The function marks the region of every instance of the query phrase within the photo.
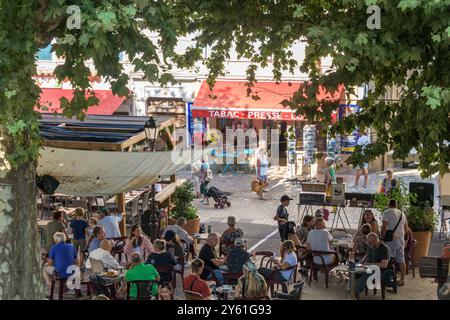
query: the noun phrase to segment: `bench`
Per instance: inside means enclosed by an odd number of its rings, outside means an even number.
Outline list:
[[[449,274],[449,266],[450,258],[434,257],[427,256],[422,258],[419,262],[419,273],[422,278],[435,278],[437,283],[440,288],[446,281]]]

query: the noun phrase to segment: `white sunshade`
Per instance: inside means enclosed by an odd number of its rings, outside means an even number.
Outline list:
[[[154,152],[129,152],[99,151],[68,149],[46,147],[41,149],[41,155],[38,162],[37,175],[50,175],[61,183],[55,192],[79,196],[112,195],[126,192],[151,185],[163,178],[174,174],[195,160],[191,151],[186,151],[173,157],[176,161],[172,159],[172,151]],[[202,157],[198,154],[195,158]]]

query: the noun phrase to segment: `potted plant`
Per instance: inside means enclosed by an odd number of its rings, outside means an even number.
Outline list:
[[[191,181],[187,181],[181,185],[182,186],[177,187],[173,195],[173,202],[175,206],[174,211],[173,209],[169,218],[169,224],[175,224],[178,218],[183,217],[187,220],[187,225],[186,223],[185,230],[191,235],[199,232],[200,226],[200,219],[198,216],[198,210],[194,207],[192,203],[195,197],[193,190],[193,185]]]
[[[420,259],[428,254],[431,238],[433,234],[437,227],[438,221],[438,216],[434,210],[430,207],[421,207],[411,206],[405,211],[406,217],[407,215],[408,224],[413,234],[413,238],[417,240],[417,244],[414,250],[413,260],[414,266],[418,265]]]
[[[410,204],[414,202],[417,197],[416,193],[410,193],[407,185],[402,178],[397,178],[397,184],[396,188],[391,189],[388,194],[385,194],[380,192],[375,194],[375,206],[377,210],[381,213],[388,208],[389,201],[392,199],[395,199],[397,203],[397,208],[402,211],[407,209],[410,205]]]

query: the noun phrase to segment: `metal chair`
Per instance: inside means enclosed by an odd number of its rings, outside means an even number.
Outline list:
[[[413,276],[414,279],[415,277],[415,270],[413,261],[414,251],[415,248],[418,242],[417,240],[413,239],[410,247],[405,249],[405,256],[406,270],[406,274],[408,274],[410,268],[411,268]]]
[[[294,289],[290,292],[288,294],[284,293],[281,293],[277,291],[274,294],[274,299],[277,300],[301,300],[302,294],[302,293],[306,280],[300,280],[302,281],[296,283],[293,285]]]
[[[274,258],[275,257],[275,253],[271,251],[256,251],[255,253],[255,257],[262,256],[261,260],[260,261],[260,267],[268,267],[269,263],[270,265],[270,260]],[[264,265],[264,262],[267,258],[267,261]]]
[[[329,272],[337,266],[339,262],[339,258],[337,252],[331,251],[330,252],[326,251],[316,251],[312,250],[314,251],[310,251],[310,255],[308,259],[310,259],[310,264],[311,270],[310,268],[309,287],[311,284],[312,278],[317,281],[317,275],[318,271],[323,271],[325,275],[325,279],[326,289],[328,286]],[[334,255],[335,257],[333,262],[329,264],[325,264],[323,256],[325,255]],[[314,257],[319,257],[323,263],[319,264],[314,262]]]
[[[269,288],[270,288],[271,296],[274,297],[274,285],[277,285],[277,290],[279,285],[281,285],[284,290],[285,287],[286,291],[291,280],[293,280],[295,284],[296,280],[297,269],[298,265],[296,264],[292,266],[282,270],[283,271],[292,271],[288,280],[282,281],[281,281],[274,279],[275,274],[281,270],[273,270],[270,274],[267,281]]]

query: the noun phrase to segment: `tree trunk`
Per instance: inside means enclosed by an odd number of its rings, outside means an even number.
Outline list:
[[[43,281],[40,260],[40,240],[37,223],[37,213],[35,192],[35,183],[36,163],[32,162],[8,171],[0,171],[0,300],[15,299],[44,299]]]

